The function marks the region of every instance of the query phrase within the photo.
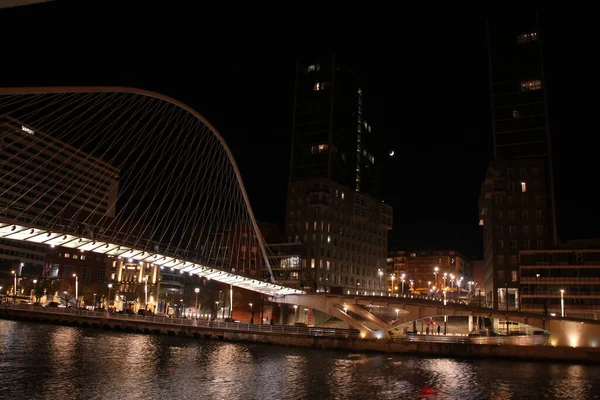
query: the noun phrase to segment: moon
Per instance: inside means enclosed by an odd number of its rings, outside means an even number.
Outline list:
[[[392,157],[394,156],[395,152],[394,150],[390,150],[389,152],[389,156]]]

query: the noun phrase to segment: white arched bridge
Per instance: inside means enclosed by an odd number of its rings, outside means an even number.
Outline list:
[[[238,168],[229,148],[217,130],[196,111],[175,99],[150,91],[118,87],[49,87],[45,88],[0,88],[0,123],[2,138],[0,217],[0,237],[10,239],[95,252],[151,264],[176,271],[204,276],[217,281],[269,295],[303,292],[278,285],[274,281],[262,235],[258,227]],[[235,264],[241,247],[257,241],[268,273],[266,279],[255,272],[239,270]]]
[[[573,345],[575,336],[579,345],[591,345],[600,335],[599,325],[593,321],[586,322],[514,312],[502,312],[459,304],[450,306],[421,299],[313,294],[280,285],[274,280],[265,243],[256,221],[237,165],[229,148],[217,130],[195,110],[172,98],[144,90],[116,87],[52,87],[48,88],[0,88],[0,238],[93,252],[194,275],[204,276],[216,281],[268,295],[275,302],[311,307],[338,318],[359,329],[364,338],[389,338],[389,332],[408,321],[442,315],[475,315],[516,320],[552,332],[554,344]],[[242,267],[238,264],[244,249],[256,242],[264,265]],[[374,305],[396,309],[396,320],[387,323],[368,310]],[[377,329],[369,328],[359,320],[369,321]]]

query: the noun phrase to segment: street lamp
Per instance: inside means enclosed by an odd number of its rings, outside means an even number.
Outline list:
[[[563,318],[565,317],[564,304],[564,294],[565,290],[563,289],[560,290],[561,296],[561,317]]]
[[[297,322],[297,311],[298,305],[295,305],[293,306],[294,310],[294,322]]]
[[[382,278],[384,273],[383,273],[382,269],[379,269],[378,272],[378,274],[380,278],[380,288],[381,290],[382,282]]]
[[[401,293],[404,294],[404,288],[405,276],[407,276],[403,273],[401,276]]]
[[[253,303],[249,303],[250,310],[251,314],[251,318],[250,323],[253,324]]]
[[[78,295],[78,278],[77,274],[74,273],[73,276],[75,279],[75,307],[78,308],[79,308]]]
[[[16,270],[15,272],[14,270],[10,272],[14,275],[14,279],[13,296],[13,303],[17,304],[16,303],[16,299],[17,283],[17,279]]]
[[[413,292],[414,280],[412,279],[408,282],[410,282],[410,291]]]
[[[443,284],[444,288],[448,286],[446,286],[447,273],[444,273],[443,276]]]
[[[435,268],[434,266],[434,271],[435,285],[437,285],[437,277],[439,269],[440,268],[436,266]]]
[[[396,314],[396,320],[400,319],[399,318],[399,313],[400,309],[396,308],[395,310]]]
[[[145,293],[145,305],[146,311],[148,308],[148,276],[146,276],[144,277],[145,287],[144,286]]]
[[[394,291],[394,284],[395,274],[391,274],[391,292],[393,295]]]
[[[107,311],[110,305],[111,291],[113,285],[114,284],[110,283],[108,285],[108,290],[107,305],[106,307]]]
[[[194,293],[195,291],[195,303],[196,317],[197,319],[198,313],[198,295],[200,291],[200,288],[195,288]]]
[[[98,294],[94,293],[93,296],[93,304],[92,309],[95,310],[96,302],[96,295]]]

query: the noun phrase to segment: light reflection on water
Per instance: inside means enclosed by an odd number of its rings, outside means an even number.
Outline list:
[[[381,354],[357,354],[349,352],[248,344],[225,343],[184,338],[132,334],[0,320],[0,398],[33,399],[227,399],[466,399],[597,399],[600,387],[600,367],[571,364],[558,364],[485,360],[465,360]]]

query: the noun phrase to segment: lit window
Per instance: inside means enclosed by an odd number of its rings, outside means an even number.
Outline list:
[[[320,70],[320,64],[312,64],[314,65],[309,65],[307,68],[307,72],[311,72]]]
[[[330,244],[331,242],[331,235],[328,235],[327,238],[327,243]]]
[[[520,89],[522,92],[539,90],[542,88],[540,80],[531,80],[529,81],[525,81],[520,84],[521,85]]]
[[[521,189],[524,194],[527,190],[526,182],[521,182]]]
[[[328,145],[326,144],[318,144],[320,145],[315,145],[311,146],[311,153],[314,154],[318,154],[326,152],[328,149]]]
[[[513,109],[512,114],[513,118],[518,118],[520,117],[520,113],[519,110],[515,109]]]
[[[521,34],[517,35],[517,42],[520,43],[525,43],[535,41],[537,41],[537,33],[535,32],[531,32],[533,33],[529,33]]]
[[[359,96],[362,96],[362,89],[360,88],[359,87],[358,92]]]
[[[344,192],[342,192],[341,194],[341,198],[343,201],[344,197]]]
[[[314,85],[314,91],[318,91],[322,90],[322,86],[320,82],[316,82]]]
[[[81,260],[85,260],[85,255],[81,255],[80,258]]]
[[[66,253],[64,254],[64,258],[70,258],[70,254]]]
[[[73,259],[78,259],[78,255],[77,254],[73,254],[73,258],[72,256]]]

